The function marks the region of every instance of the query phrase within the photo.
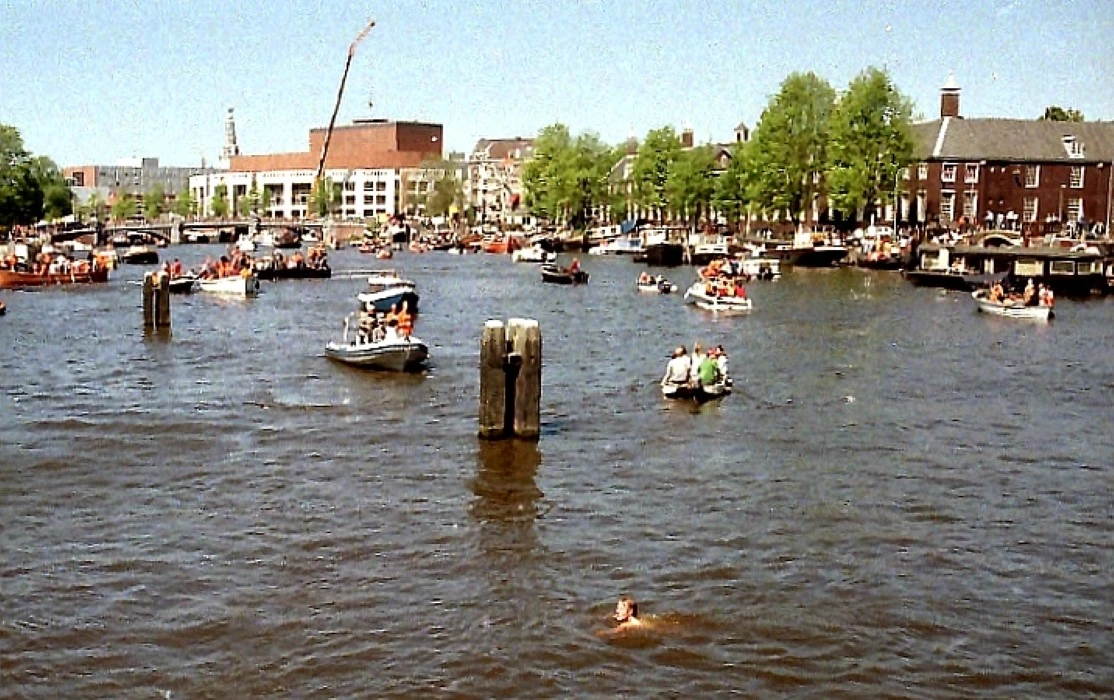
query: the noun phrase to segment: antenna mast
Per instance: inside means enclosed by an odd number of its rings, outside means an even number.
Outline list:
[[[321,183],[327,154],[331,138],[344,90],[347,77],[357,46],[369,33],[375,25],[375,20],[369,20],[368,24],[357,36],[349,46],[345,65],[331,117],[326,132],[319,163],[314,183]]]

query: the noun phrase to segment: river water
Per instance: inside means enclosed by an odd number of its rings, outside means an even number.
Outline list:
[[[175,298],[171,336],[143,336],[138,268],[126,268],[104,287],[0,293],[10,308],[0,327],[0,696],[18,698],[477,697],[755,696],[870,697],[1023,697],[1103,694],[1114,691],[1114,436],[1114,372],[1109,301],[1060,302],[1049,326],[982,317],[966,297],[910,287],[896,275],[853,270],[793,271],[777,282],[750,285],[756,311],[748,317],[717,318],[683,305],[678,297],[639,296],[632,286],[638,268],[625,260],[585,259],[592,284],[577,289],[542,284],[535,269],[495,257],[428,254],[391,261],[419,284],[422,311],[415,332],[431,345],[432,367],[426,376],[377,375],[337,366],[321,355],[363,285],[360,279],[267,283],[258,299]],[[536,445],[477,441],[478,346],[485,319],[538,318],[544,337],[542,438]],[[700,409],[662,402],[656,387],[671,347],[697,340],[728,347],[737,393]],[[647,631],[600,637],[618,594],[638,597]],[[334,271],[373,267],[368,258],[347,250],[333,255]],[[192,263],[220,249],[193,245],[164,252]],[[683,289],[693,273],[675,270]]]

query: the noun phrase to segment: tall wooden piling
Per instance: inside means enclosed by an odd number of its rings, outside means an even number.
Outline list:
[[[171,326],[169,276],[158,273],[148,273],[144,276],[143,285],[143,306],[144,328],[148,330],[169,330]]]
[[[481,341],[480,374],[480,394],[479,437],[487,439],[496,439],[504,437],[505,426],[506,376],[504,365],[506,352],[506,334],[503,322],[496,320],[489,320],[485,324]]]
[[[480,381],[480,437],[487,439],[514,437],[535,440],[540,436],[541,364],[542,346],[540,328],[537,321],[529,319],[511,319],[506,327],[501,321],[493,320],[486,322],[481,342]]]
[[[513,433],[517,438],[538,439],[540,432],[541,367],[542,346],[540,328],[537,320],[527,319],[511,319],[508,324],[508,343],[511,354],[521,359],[515,379],[513,424]]]

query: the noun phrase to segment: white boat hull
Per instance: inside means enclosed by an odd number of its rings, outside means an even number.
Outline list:
[[[678,291],[677,285],[669,282],[662,282],[664,283],[646,284],[638,284],[637,287],[638,291],[642,293],[655,294],[671,294]]]
[[[686,291],[684,298],[686,303],[692,304],[704,310],[720,313],[744,314],[752,311],[753,305],[751,298],[712,296],[705,293],[701,282],[697,282]]]
[[[985,290],[972,291],[972,297],[975,301],[980,312],[1003,317],[1041,321],[1047,321],[1054,316],[1052,308],[1047,306],[1024,306],[1019,303],[1001,302],[992,302],[985,298]]]
[[[518,249],[512,253],[512,261],[516,262],[542,264],[548,264],[556,262],[557,258],[557,254],[543,250],[539,248]]]
[[[246,277],[237,275],[226,277],[200,280],[198,284],[201,291],[226,296],[233,296],[248,297],[258,295],[260,284],[258,278],[253,275]]]
[[[347,343],[329,342],[325,348],[325,354],[329,359],[360,368],[399,372],[413,371],[421,368],[428,358],[428,349],[425,343],[414,337],[407,339],[390,340],[373,343]]]

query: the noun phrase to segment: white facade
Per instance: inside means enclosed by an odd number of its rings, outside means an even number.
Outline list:
[[[525,205],[522,171],[524,164],[533,154],[532,141],[527,139],[514,139],[492,140],[482,139],[476,146],[465,162],[465,175],[463,185],[465,202],[474,209],[476,222],[484,223],[514,225],[534,225],[536,221]]]
[[[283,170],[279,171],[245,172],[225,171],[191,177],[189,183],[191,194],[204,214],[211,215],[213,194],[221,183],[227,188],[230,213],[235,214],[239,200],[256,188],[261,192],[266,188],[271,194],[270,206],[263,216],[288,219],[305,218],[311,214],[310,198],[316,173],[312,170]],[[324,177],[341,186],[341,199],[336,211],[344,218],[367,219],[389,217],[399,212],[402,195],[402,182],[409,174],[409,170],[393,169],[356,169],[352,170],[325,170]]]

